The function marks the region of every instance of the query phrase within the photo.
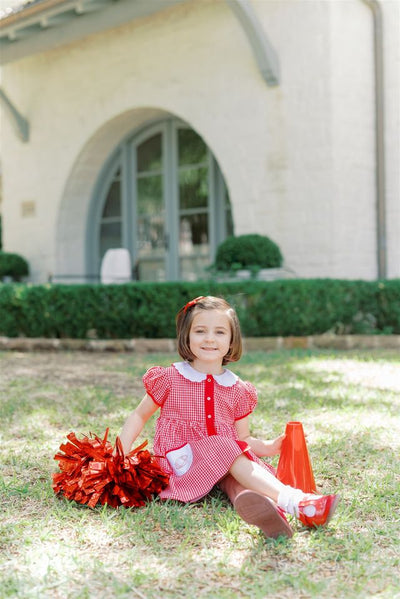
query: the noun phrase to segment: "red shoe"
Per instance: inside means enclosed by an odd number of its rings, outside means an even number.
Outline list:
[[[233,503],[236,510],[243,520],[250,524],[254,525],[261,529],[266,537],[275,538],[281,536],[292,537],[293,533],[291,528],[284,514],[280,509],[276,507],[274,503],[266,497],[256,492],[249,490],[242,490],[236,497]]]
[[[298,519],[305,525],[309,527],[314,527],[326,525],[330,520],[334,513],[339,500],[339,496],[334,494],[323,496],[310,494],[303,500],[299,503],[299,512]]]

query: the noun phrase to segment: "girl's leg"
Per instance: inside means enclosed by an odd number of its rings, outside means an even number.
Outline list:
[[[266,537],[273,538],[280,536],[292,537],[293,533],[282,511],[280,512],[275,503],[264,495],[245,488],[229,474],[219,482],[219,486],[228,496],[236,511],[244,521],[258,527],[263,532]]]
[[[229,474],[219,481],[218,485],[222,490],[229,498],[233,505],[238,494],[246,489],[232,476]]]
[[[278,504],[279,494],[285,490],[286,486],[277,479],[274,475],[257,463],[248,459],[243,453],[233,462],[230,472],[234,479],[244,487],[250,489],[268,497]]]
[[[259,464],[250,460],[243,454],[235,460],[230,469],[230,473],[241,485],[250,490],[254,491],[271,499],[281,508],[286,512],[299,518],[303,524],[311,527],[323,525],[329,521],[335,510],[339,499],[337,495],[331,495],[323,496],[304,493],[301,489],[296,489],[282,483],[271,473]]]

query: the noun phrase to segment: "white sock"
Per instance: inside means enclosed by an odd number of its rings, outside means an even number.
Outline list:
[[[288,514],[298,516],[298,506],[300,501],[304,499],[307,494],[300,490],[301,489],[296,489],[288,485],[286,485],[280,492],[278,498],[277,504]]]

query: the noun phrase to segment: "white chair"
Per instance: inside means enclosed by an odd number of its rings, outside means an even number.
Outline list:
[[[116,248],[107,250],[102,260],[101,267],[101,283],[106,284],[120,284],[128,282],[132,280],[132,271],[131,258],[128,250],[124,248]]]

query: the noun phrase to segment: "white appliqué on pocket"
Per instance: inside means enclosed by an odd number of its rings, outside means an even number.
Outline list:
[[[174,472],[178,476],[185,474],[190,468],[192,464],[193,460],[193,454],[191,446],[188,443],[182,447],[175,450],[172,450],[166,453],[166,457]]]

